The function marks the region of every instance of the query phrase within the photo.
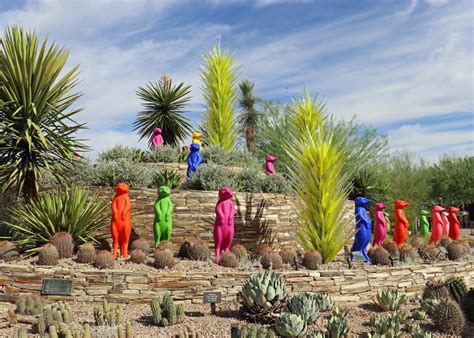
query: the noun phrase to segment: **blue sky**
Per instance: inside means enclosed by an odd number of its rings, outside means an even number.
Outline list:
[[[47,36],[70,49],[70,65],[81,64],[81,89],[84,94],[79,103],[84,109],[78,120],[88,122],[89,128],[84,133],[95,153],[117,143],[136,145],[138,138],[130,127],[141,105],[135,93],[137,87],[149,81],[157,81],[163,73],[191,85],[193,98],[189,107],[189,116],[194,123],[199,120],[204,109],[200,87],[199,69],[202,64],[202,57],[216,41],[235,52],[240,79],[248,78],[256,82],[256,93],[262,98],[285,102],[302,95],[305,88],[325,99],[330,112],[338,117],[348,119],[355,115],[360,122],[373,125],[388,136],[392,150],[407,149],[429,160],[435,160],[442,154],[474,155],[474,63],[473,59],[474,5],[471,0],[351,1],[334,0],[296,1],[131,1],[110,0],[28,1],[2,0],[0,4],[0,27],[15,24],[34,29],[43,37]]]

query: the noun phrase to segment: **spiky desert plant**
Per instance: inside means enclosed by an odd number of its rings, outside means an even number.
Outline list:
[[[9,241],[3,240],[1,241],[0,242],[0,260],[9,261],[13,260],[19,257],[19,253],[14,243]]]
[[[312,249],[305,252],[303,258],[302,263],[305,268],[312,270],[318,270],[322,263],[322,255],[316,250]]]
[[[370,318],[370,324],[374,327],[375,331],[372,333],[372,337],[397,337],[401,334],[402,325],[406,319],[406,315],[398,312],[394,312],[387,315],[380,316],[376,315]]]
[[[450,295],[449,291],[445,285],[444,283],[436,281],[428,281],[425,286],[424,291],[423,289],[422,299],[426,300],[427,299],[434,299],[438,300],[443,301],[450,299]]]
[[[140,249],[133,249],[130,255],[130,261],[137,264],[142,264],[146,262],[147,258],[147,254]]]
[[[268,328],[254,324],[248,324],[238,328],[238,337],[241,338],[257,338],[255,337],[264,338],[276,338],[276,335],[274,331],[270,328]]]
[[[431,262],[436,260],[439,257],[440,253],[439,249],[433,244],[424,244],[418,248],[418,252],[420,256],[423,260]]]
[[[210,250],[207,243],[206,242],[201,240],[196,240],[189,248],[189,258],[192,260],[205,261],[209,259],[210,255]]]
[[[238,121],[240,125],[240,131],[243,135],[246,141],[247,150],[251,152],[255,152],[256,147],[255,140],[255,135],[258,127],[261,114],[257,109],[256,106],[257,103],[260,99],[254,95],[254,91],[255,83],[245,79],[239,83],[239,89],[240,93],[238,101],[241,109],[242,109],[238,117]]]
[[[387,250],[391,258],[396,259],[399,257],[399,251],[397,243],[395,241],[386,239],[382,244],[383,248]]]
[[[136,249],[138,249],[142,251],[144,253],[148,253],[150,250],[150,244],[146,240],[139,238],[135,240],[134,240],[131,245],[132,251]]]
[[[474,290],[472,287],[465,295],[462,303],[462,307],[469,321],[474,322]]]
[[[115,264],[115,260],[110,252],[106,250],[102,250],[97,254],[94,262],[94,266],[99,269],[109,269],[113,268]]]
[[[451,242],[446,246],[447,254],[448,258],[451,260],[458,260],[464,257],[465,256],[465,252],[464,247],[456,242]]]
[[[319,316],[319,309],[318,304],[315,298],[312,294],[308,293],[299,293],[294,295],[288,300],[287,305],[289,312],[294,313],[302,317],[305,321],[309,322],[313,322],[317,320]]]
[[[448,236],[443,236],[440,241],[438,245],[440,246],[447,247],[447,245],[451,243],[452,241],[452,239]]]
[[[372,259],[372,264],[377,265],[391,265],[390,255],[386,249],[380,246],[376,246],[378,247],[372,247],[368,252],[369,257]]]
[[[437,306],[442,302],[438,299],[430,298],[426,298],[428,299],[421,299],[420,302],[421,307],[427,314],[432,315]]]
[[[404,244],[400,250],[400,261],[404,263],[410,264],[414,264],[420,260],[420,255],[419,257],[418,251],[415,247],[409,244]]]
[[[16,307],[16,313],[23,315],[37,315],[41,313],[45,304],[44,300],[38,295],[34,295],[32,296],[28,296],[20,297],[17,302]]]
[[[401,305],[406,304],[408,299],[406,295],[399,295],[399,294],[397,289],[383,289],[379,290],[374,301],[383,311],[395,311],[399,309]]]
[[[219,263],[221,266],[233,268],[237,267],[239,264],[239,262],[237,256],[233,253],[229,251],[230,252],[224,252],[221,257],[221,259]]]
[[[122,304],[110,305],[106,299],[104,298],[101,306],[94,306],[93,312],[94,316],[95,324],[98,326],[112,326],[121,325],[123,318],[123,308]]]
[[[307,329],[307,324],[305,320],[297,314],[291,313],[284,313],[276,319],[275,324],[275,328],[278,333],[283,337],[301,337],[305,336]]]
[[[258,256],[262,256],[268,253],[274,252],[273,251],[273,250],[270,245],[269,245],[265,243],[262,243],[258,245],[255,250],[255,254]]]
[[[69,53],[64,47],[58,47],[54,42],[48,45],[47,41],[40,42],[34,32],[26,32],[21,28],[14,26],[5,28],[4,36],[0,40],[0,169],[0,183],[5,188],[13,187],[26,198],[36,197],[39,190],[39,181],[44,178],[44,170],[61,182],[67,182],[68,171],[72,164],[71,152],[75,153],[88,149],[73,134],[84,128],[84,124],[79,124],[74,121],[74,117],[82,109],[78,107],[71,108],[82,94],[73,92],[77,85],[78,65],[69,70],[65,69]]]
[[[329,338],[340,338],[347,337],[349,332],[349,327],[347,319],[344,317],[333,315],[332,315],[329,321],[328,321],[326,334],[325,336]]]
[[[152,312],[153,321],[155,325],[164,326],[169,326],[174,325],[180,323],[184,320],[184,305],[175,305],[170,295],[166,295],[162,298],[158,297],[153,299],[150,304]]]
[[[220,146],[224,149],[229,150],[233,148],[236,140],[235,119],[234,101],[236,100],[236,73],[234,65],[234,57],[227,49],[223,49],[219,46],[214,46],[207,56],[202,55],[205,64],[201,69],[202,88],[204,100],[206,104],[206,111],[203,120],[203,128],[206,134],[206,140],[209,145],[215,144]]]
[[[418,320],[425,320],[427,317],[427,312],[423,309],[415,309],[412,314],[413,319]]]
[[[72,257],[74,249],[74,242],[72,237],[70,233],[63,231],[61,231],[56,233],[50,238],[49,243],[50,243],[55,246],[58,252],[60,260],[61,259],[68,258]]]
[[[284,264],[294,264],[295,258],[296,260],[297,255],[295,250],[291,248],[284,248],[278,252]]]
[[[38,259],[38,264],[41,265],[47,265],[51,266],[59,264],[58,263],[59,255],[57,250],[55,246],[51,244],[46,244],[39,250]]]
[[[270,252],[270,253],[265,254],[261,257],[260,262],[263,268],[266,269],[280,270],[283,266],[283,263],[281,257],[278,253],[274,252]]]
[[[326,112],[325,105],[316,98],[310,97],[306,92],[304,98],[294,102],[294,112],[291,119],[292,125],[289,138],[288,153],[291,159],[289,169],[292,182],[298,198],[297,206],[298,220],[296,233],[304,249],[316,249],[322,256],[324,262],[328,263],[337,255],[354,234],[354,228],[345,216],[345,205],[350,189],[349,172],[343,170],[344,165],[347,158],[347,151],[343,143],[344,136],[336,140],[332,131],[326,127]]]
[[[463,277],[452,277],[447,279],[444,283],[444,286],[449,290],[451,297],[457,302],[461,304],[465,296],[468,291],[467,286]]]
[[[464,314],[460,306],[455,301],[449,300],[440,303],[435,309],[432,318],[434,323],[438,329],[442,332],[449,334],[461,335],[463,332],[465,323],[465,319]]]
[[[152,187],[157,188],[158,188],[162,186],[167,186],[171,189],[175,189],[179,187],[182,177],[183,176],[179,175],[177,171],[173,170],[161,170],[154,173],[152,180]]]
[[[231,251],[236,255],[239,260],[247,257],[248,255],[247,249],[241,244],[237,244],[232,246]]]
[[[426,242],[424,238],[420,235],[416,235],[411,238],[411,245],[417,249],[424,245]]]
[[[180,246],[178,253],[178,257],[182,258],[186,258],[189,259],[189,250],[191,246],[194,241],[194,239],[186,239]]]
[[[173,248],[174,248],[172,243],[171,242],[167,240],[162,240],[164,241],[160,241],[159,246],[158,245],[157,250],[167,250],[171,252],[173,252]]]
[[[56,233],[62,231],[69,233],[73,237],[75,244],[79,244],[91,241],[96,242],[104,236],[102,230],[109,222],[107,210],[108,208],[107,204],[99,198],[97,194],[90,194],[87,190],[80,188],[67,188],[63,190],[58,190],[42,194],[36,198],[32,199],[25,203],[20,203],[16,204],[9,209],[9,220],[4,222],[9,226],[16,230],[18,237],[16,243],[19,247],[26,248],[26,252],[30,253],[40,246],[48,242],[51,237]]]
[[[137,95],[144,103],[145,110],[139,113],[134,123],[134,130],[139,131],[140,139],[147,138],[151,146],[151,137],[155,128],[161,128],[164,144],[175,146],[179,145],[179,141],[185,138],[191,131],[191,126],[188,119],[183,114],[183,110],[191,99],[190,92],[190,86],[187,86],[182,82],[178,85],[173,86],[172,81],[167,75],[163,75],[158,83],[150,82],[143,87],[139,87],[137,91]]]
[[[329,295],[325,293],[314,293],[313,296],[316,302],[318,308],[320,312],[324,312],[331,311],[334,307],[335,303]]]
[[[82,263],[86,263],[90,264],[94,263],[96,255],[96,251],[93,243],[89,242],[81,245],[79,248],[77,256],[77,262]]]
[[[154,264],[155,268],[159,269],[170,268],[177,264],[170,250],[157,250],[155,253],[154,260]]]

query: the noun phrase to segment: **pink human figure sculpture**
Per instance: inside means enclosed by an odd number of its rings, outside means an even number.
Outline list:
[[[267,175],[271,175],[276,173],[276,168],[275,170],[274,162],[278,160],[278,158],[274,156],[270,155],[267,155],[265,160],[266,162],[266,166],[265,164],[266,169],[266,173]]]
[[[456,240],[459,238],[460,234],[460,222],[458,218],[457,217],[457,212],[461,209],[452,206],[448,208],[448,217],[450,225],[449,228],[449,236],[452,240]]]
[[[445,210],[443,207],[439,206],[433,206],[432,208],[432,212],[431,216],[432,220],[432,230],[430,238],[430,243],[433,243],[437,245],[439,241],[440,241],[443,234],[443,221],[442,217],[441,212]]]
[[[449,225],[450,225],[448,217],[448,212],[446,211],[445,211],[441,212],[441,213],[443,224],[443,228],[442,235],[443,237],[448,236],[449,236]]]
[[[215,208],[216,217],[214,225],[214,234],[216,263],[220,263],[221,253],[222,249],[227,253],[230,249],[234,235],[234,218],[236,211],[232,201],[233,193],[232,189],[229,187],[221,187],[219,191],[219,198]]]
[[[155,149],[159,146],[163,145],[164,141],[162,136],[162,132],[161,128],[155,128],[153,132],[152,141],[152,148]]]
[[[375,215],[374,235],[373,246],[381,246],[387,234],[387,222],[384,215],[384,211],[383,210],[387,207],[385,204],[381,203],[376,203],[375,206]]]

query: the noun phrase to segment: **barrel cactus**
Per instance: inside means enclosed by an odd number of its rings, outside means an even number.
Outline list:
[[[282,258],[281,257],[278,253],[274,252],[270,252],[261,256],[260,262],[263,268],[266,269],[280,270],[283,266]]]
[[[290,264],[290,265],[294,264],[295,260],[297,256],[296,251],[292,248],[284,248],[278,252],[284,264]]]
[[[38,260],[38,264],[41,265],[53,266],[58,264],[59,255],[57,250],[55,246],[51,244],[48,243],[41,247],[39,251]]]
[[[143,251],[142,250],[137,248],[132,251],[130,255],[130,261],[136,264],[142,264],[146,262],[147,260],[147,254]]]
[[[235,244],[237,245],[233,245],[231,249],[231,252],[234,253],[239,260],[248,256],[248,254],[247,250],[244,245],[240,244]]]
[[[132,242],[131,247],[132,251],[138,249],[145,253],[146,255],[150,250],[150,245],[146,240],[139,238]]]
[[[170,268],[174,266],[176,264],[176,260],[175,260],[171,251],[167,250],[157,250],[155,254],[154,260],[154,264],[155,268],[160,269]]]
[[[208,244],[204,241],[199,240],[195,242],[188,248],[189,252],[189,257],[191,260],[202,261],[206,261],[209,259],[210,255],[210,250]]]
[[[9,261],[19,258],[19,253],[14,243],[13,242],[1,240],[0,243],[0,260]]]
[[[450,260],[458,260],[464,257],[466,253],[464,247],[457,242],[450,242],[446,247],[447,253],[448,251],[447,255]]]
[[[418,251],[415,247],[409,244],[404,244],[400,250],[400,261],[407,264],[414,264],[418,262],[420,258]]]
[[[302,264],[305,267],[310,270],[316,270],[321,266],[322,262],[322,257],[320,253],[316,250],[312,249],[305,252],[303,257]]]
[[[427,244],[420,246],[418,249],[419,254],[422,259],[428,262],[432,262],[436,260],[440,257],[441,253],[439,249],[433,244]]]
[[[469,321],[474,322],[474,289],[470,289],[465,295],[462,303],[462,307]]]
[[[450,277],[452,278],[448,278],[445,282],[444,285],[448,290],[449,291],[451,296],[456,302],[461,303],[464,297],[468,290],[465,282],[463,277]]]
[[[399,251],[398,246],[396,242],[392,240],[385,240],[382,244],[383,247],[387,250],[389,254],[392,259],[398,259],[399,255]]]
[[[376,246],[378,247],[371,248],[368,253],[369,256],[372,260],[372,264],[377,265],[391,265],[390,255],[386,249],[380,246]]]
[[[102,250],[97,254],[94,262],[94,266],[99,269],[109,269],[113,268],[115,264],[115,260],[110,252],[106,250]]]
[[[72,237],[70,233],[63,231],[61,231],[56,233],[50,238],[49,242],[56,247],[60,259],[68,258],[72,257],[74,248],[74,242]]]
[[[271,271],[265,271],[263,272],[255,273],[247,280],[242,289],[241,293],[242,315],[248,319],[263,323],[272,323],[275,319],[277,315],[285,307],[285,285],[281,276]]]
[[[221,257],[221,259],[219,263],[220,265],[225,267],[234,268],[238,266],[239,264],[239,262],[237,257],[233,252],[229,251],[230,252],[224,252]]]
[[[275,328],[278,333],[283,337],[302,337],[306,335],[307,329],[307,324],[305,320],[297,314],[291,313],[284,313],[276,319],[275,322]]]
[[[465,319],[464,314],[460,306],[455,301],[449,300],[450,301],[441,302],[436,308],[432,316],[433,321],[436,326],[441,332],[449,334],[462,335],[465,323]]]
[[[318,305],[315,298],[312,294],[306,293],[300,293],[295,295],[294,295],[288,300],[287,305],[289,312],[296,314],[303,318],[303,319],[309,323],[313,322],[317,320],[319,316],[319,310]]]
[[[423,292],[422,298],[425,299],[437,299],[441,301],[445,300],[450,299],[450,294],[444,283],[438,282],[432,282],[428,281],[426,285]]]
[[[90,264],[94,263],[96,255],[96,251],[94,246],[93,243],[83,243],[79,248],[77,258],[77,262],[82,263],[86,263]]]

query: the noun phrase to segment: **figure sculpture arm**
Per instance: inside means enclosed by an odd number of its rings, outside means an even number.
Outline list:
[[[216,219],[217,221],[225,219],[224,218],[224,212],[222,203],[218,203],[216,207]],[[217,224],[220,225],[222,224]]]
[[[228,214],[229,216],[228,221],[228,225],[232,227],[234,226],[234,218],[236,211],[234,206],[230,202],[229,206],[229,210],[230,209]]]
[[[378,225],[379,223],[382,227],[386,227],[386,221],[384,217],[383,213],[376,212],[378,213],[375,214],[375,218],[377,222]]]
[[[129,198],[124,199],[125,205],[123,209],[122,216],[122,220],[125,220],[130,213],[131,211],[131,202]]]
[[[168,222],[170,220],[173,210],[173,205],[170,199],[168,199],[166,204],[167,204],[165,220],[166,221]]]
[[[154,210],[155,208],[155,214],[158,222],[160,222],[162,218],[163,213],[162,212],[161,208],[160,207],[160,201],[157,200],[155,203]]]

